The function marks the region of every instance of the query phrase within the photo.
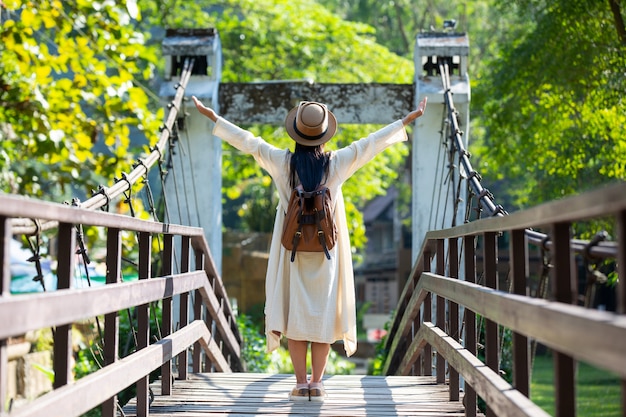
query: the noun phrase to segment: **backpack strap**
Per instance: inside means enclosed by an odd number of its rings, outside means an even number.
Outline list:
[[[292,243],[292,250],[290,262],[294,262],[298,244],[302,235],[303,218],[304,206],[304,196],[305,192],[301,189],[297,189],[297,193],[300,201],[299,202],[300,212],[298,216],[298,228],[293,238]]]
[[[316,223],[317,227],[317,232],[320,243],[323,249],[328,260],[330,260],[331,259],[326,243],[325,235],[320,222],[325,216],[325,210],[321,210],[323,211],[316,211],[315,216]]]

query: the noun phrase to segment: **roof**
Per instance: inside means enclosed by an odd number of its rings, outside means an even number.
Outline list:
[[[385,195],[381,195],[376,197],[367,204],[363,210],[363,215],[364,223],[370,223],[379,218],[393,203],[398,195],[398,190],[394,187],[390,187]]]

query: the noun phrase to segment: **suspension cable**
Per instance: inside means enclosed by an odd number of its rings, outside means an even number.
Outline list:
[[[179,109],[183,99],[186,87],[190,78],[195,60],[192,58],[187,58],[184,63],[181,73],[181,79],[176,88],[176,93],[170,107],[168,116],[165,123],[165,128],[161,130],[159,140],[151,152],[144,159],[140,159],[141,163],[135,164],[132,171],[126,175],[126,181],[120,181],[107,188],[103,186],[92,197],[81,204],[80,207],[87,209],[97,209],[102,207],[108,205],[110,201],[122,194],[129,189],[130,185],[135,183],[143,177],[154,164],[162,158],[163,152],[170,136],[173,126],[177,119]],[[54,221],[50,221],[42,222],[38,229],[31,219],[12,218],[12,231],[14,235],[22,234],[31,235],[37,232],[51,229],[58,226],[58,222]]]
[[[459,168],[465,171],[469,188],[478,199],[478,209],[485,212],[489,217],[504,216],[508,214],[502,206],[495,203],[493,195],[490,191],[482,186],[480,176],[473,168],[469,159],[470,154],[466,150],[463,143],[462,136],[458,121],[455,115],[456,111],[453,102],[449,74],[449,65],[443,58],[439,65],[439,70],[444,91],[444,101],[448,109],[448,119],[451,126],[453,142],[459,156]],[[570,246],[573,252],[597,258],[615,258],[617,254],[617,245],[611,242],[605,242],[601,244],[589,246],[589,241],[570,239]],[[549,236],[531,229],[526,229],[525,233],[529,243],[547,250],[552,246]]]

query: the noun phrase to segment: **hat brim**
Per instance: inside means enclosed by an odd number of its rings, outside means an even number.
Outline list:
[[[285,128],[289,136],[296,142],[305,146],[318,146],[327,142],[335,135],[337,128],[337,122],[333,113],[329,110],[327,110],[328,120],[328,127],[325,134],[318,139],[312,140],[301,137],[296,131],[294,125],[295,120],[298,108],[297,106],[290,110],[285,119]]]

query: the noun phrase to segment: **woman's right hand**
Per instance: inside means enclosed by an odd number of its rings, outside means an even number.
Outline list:
[[[192,99],[195,105],[199,112],[207,117],[214,122],[216,122],[218,117],[214,110],[205,106],[203,103],[194,96],[192,96]]]
[[[404,126],[405,126],[411,123],[416,119],[424,114],[426,107],[427,101],[427,97],[424,97],[424,98],[419,104],[416,110],[413,111],[409,113],[402,119]]]

